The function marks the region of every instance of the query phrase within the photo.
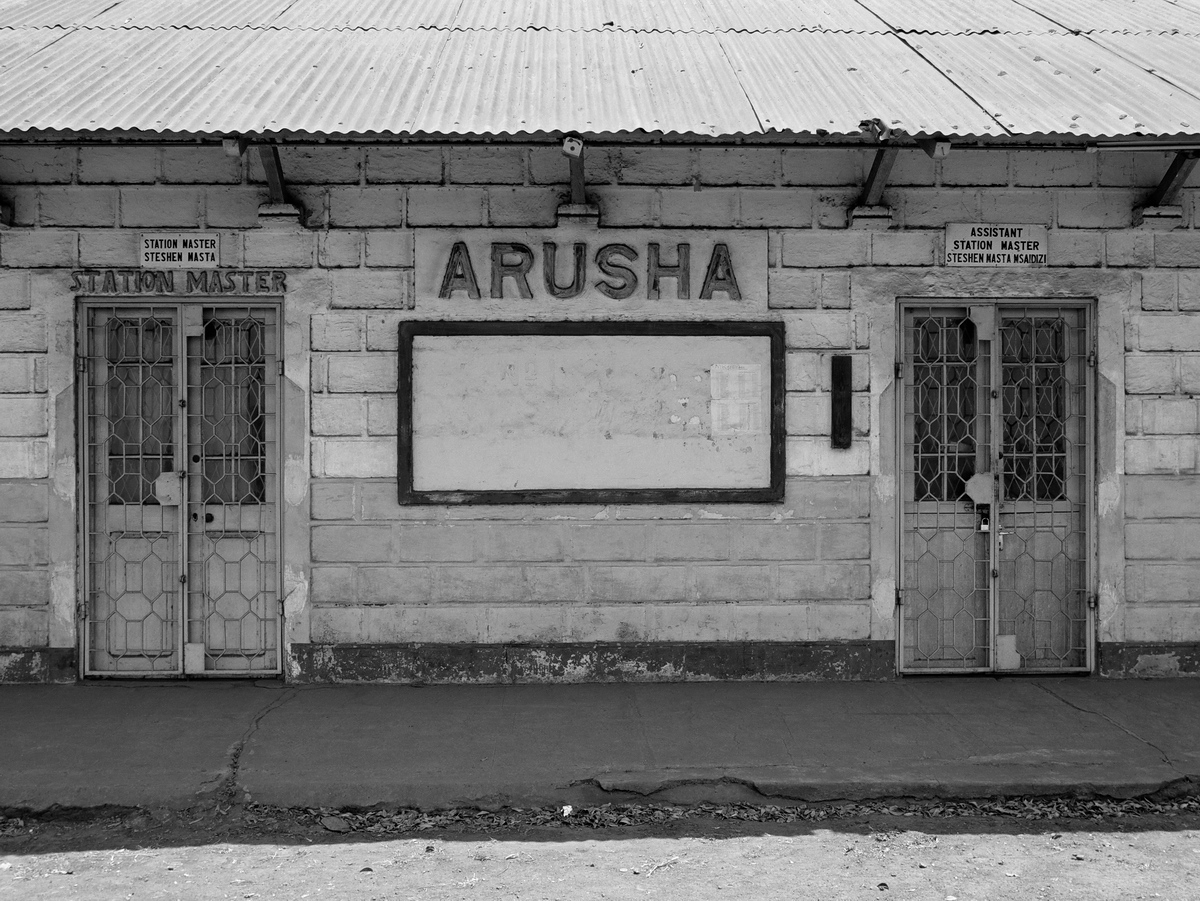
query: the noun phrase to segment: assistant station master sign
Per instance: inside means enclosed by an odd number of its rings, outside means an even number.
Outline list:
[[[1006,267],[1024,268],[1045,266],[1047,262],[1047,227],[1042,225],[1012,224],[947,223],[945,238],[945,266]]]

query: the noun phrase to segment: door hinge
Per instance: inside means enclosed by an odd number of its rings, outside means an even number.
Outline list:
[[[75,362],[77,372],[83,373],[86,372],[87,366],[87,358],[83,356],[77,356]]]
[[[277,375],[282,376],[284,375],[284,361],[281,359],[277,361]]]
[[[895,607],[903,607],[903,594],[901,589],[897,589],[895,593]]]
[[[1096,352],[1093,350],[1087,354],[1086,362],[1089,367],[1096,367],[1097,357]]]
[[[1089,609],[1096,610],[1098,607],[1098,596],[1095,594],[1090,594],[1087,601],[1087,605]]]
[[[279,598],[281,599],[277,599],[277,613],[279,618],[282,618],[284,616],[285,608],[285,603],[283,598]]]
[[[899,380],[903,380],[903,362],[896,362],[894,365],[894,375],[895,379]]]

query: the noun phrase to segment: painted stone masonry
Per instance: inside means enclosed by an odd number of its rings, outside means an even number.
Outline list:
[[[1043,309],[1079,324],[1078,366],[1089,392],[1083,447],[1087,628],[1096,640],[1084,668],[1107,676],[1198,674],[1200,662],[1200,230],[1196,230],[1197,175],[1183,189],[1174,229],[1135,225],[1135,210],[1163,176],[1171,154],[957,146],[944,160],[902,149],[873,216],[854,211],[873,152],[853,146],[587,146],[585,207],[570,206],[569,165],[555,144],[280,146],[294,212],[271,207],[255,153],[229,158],[219,146],[0,144],[0,197],[13,219],[0,233],[0,681],[74,680],[88,648],[81,496],[81,309],[172,307],[194,340],[212,337],[186,310],[228,303],[278,312],[277,364],[268,380],[278,398],[278,574],[272,596],[281,623],[277,666],[287,680],[474,681],[892,678],[903,661],[902,521],[914,467],[901,452],[916,372],[905,363],[905,340],[949,309],[956,341],[1004,343],[1007,315],[1035,324]],[[401,324],[424,323],[783,323],[783,479],[781,499],[401,504]],[[1031,226],[1045,241],[1015,265],[948,265],[947,225]],[[217,265],[140,265],[145,235],[216,237]],[[680,430],[716,399],[707,383],[673,398]],[[849,357],[848,395],[834,404],[834,357]],[[831,443],[835,409],[850,422],[848,448]],[[1034,574],[1040,590],[1060,577],[1050,563]]]

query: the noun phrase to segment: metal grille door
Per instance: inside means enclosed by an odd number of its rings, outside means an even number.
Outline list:
[[[1018,305],[912,306],[903,309],[900,472],[902,480],[900,653],[904,672],[1085,670],[1090,664],[1090,550],[1091,443],[1090,333],[1087,308],[1045,304]]]
[[[278,447],[278,315],[269,307],[157,304],[137,307],[84,306],[81,345],[86,579],[85,674],[144,675],[271,673],[279,672]]]

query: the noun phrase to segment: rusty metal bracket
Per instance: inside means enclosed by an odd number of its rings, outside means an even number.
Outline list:
[[[1146,201],[1145,206],[1149,208],[1164,206],[1173,204],[1179,192],[1200,160],[1200,150],[1182,150],[1177,151],[1163,178],[1153,193]]]
[[[871,169],[866,181],[858,206],[874,207],[880,205],[880,200],[897,157],[900,148],[889,146],[884,146],[877,149]]]

